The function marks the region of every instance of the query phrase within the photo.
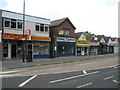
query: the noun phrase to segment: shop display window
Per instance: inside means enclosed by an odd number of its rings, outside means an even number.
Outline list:
[[[49,54],[49,44],[47,43],[38,43],[40,44],[35,43],[33,46],[33,54],[36,55],[44,55]]]
[[[58,53],[61,54],[73,54],[74,52],[74,45],[70,44],[58,44]]]

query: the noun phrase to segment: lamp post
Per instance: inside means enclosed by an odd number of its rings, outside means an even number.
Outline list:
[[[23,60],[21,61],[25,62],[25,61],[24,58],[25,60],[24,55],[24,47],[25,41],[24,43],[25,37],[24,37],[25,25],[25,0],[24,0],[23,5],[23,35],[22,39],[23,43],[22,48],[23,56]]]

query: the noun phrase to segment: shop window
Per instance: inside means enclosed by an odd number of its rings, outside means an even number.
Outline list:
[[[5,18],[5,27],[10,27],[10,19]]]
[[[69,30],[65,29],[63,31],[63,35],[65,35],[69,36]]]
[[[18,29],[22,29],[22,21],[18,20],[17,23],[17,27]]]
[[[38,43],[40,44],[36,43],[33,45],[33,54],[36,55],[45,55],[49,54],[49,44],[47,43]]]
[[[44,24],[40,24],[40,31],[44,32]]]
[[[35,25],[35,30],[38,31],[40,30],[40,25],[38,24]]]
[[[16,20],[15,19],[11,19],[11,28],[16,28]]]

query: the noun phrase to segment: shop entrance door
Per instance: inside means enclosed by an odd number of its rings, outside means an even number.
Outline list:
[[[12,44],[11,49],[11,57],[14,58],[16,57],[16,45],[14,44]]]
[[[84,55],[85,54],[84,47],[82,47],[81,50],[81,54]]]

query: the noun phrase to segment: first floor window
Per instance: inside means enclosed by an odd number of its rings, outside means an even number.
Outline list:
[[[11,19],[11,28],[16,28],[16,20],[15,19]]]
[[[40,25],[38,24],[35,25],[35,30],[38,31],[40,30]]]
[[[10,19],[5,18],[5,27],[10,27]]]
[[[65,35],[69,36],[69,30],[65,29],[63,31],[63,35]]]
[[[40,31],[43,31],[44,33],[44,24],[40,24]]]
[[[18,29],[22,29],[22,21],[19,21],[18,19],[17,23],[17,27]]]
[[[45,32],[48,32],[48,26],[45,26]]]

